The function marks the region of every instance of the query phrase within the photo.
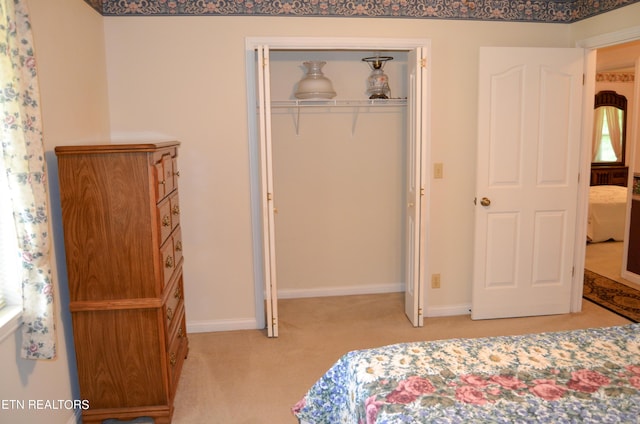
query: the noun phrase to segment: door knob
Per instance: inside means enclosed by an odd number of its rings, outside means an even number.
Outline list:
[[[482,206],[489,206],[491,203],[490,199],[486,197],[483,197],[480,202]]]

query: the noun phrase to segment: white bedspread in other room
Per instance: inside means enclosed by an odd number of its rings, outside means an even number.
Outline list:
[[[589,196],[589,211],[587,233],[587,237],[590,242],[600,242],[612,239],[618,241],[624,240],[627,193],[627,187],[608,185],[602,185],[598,186],[591,186]]]

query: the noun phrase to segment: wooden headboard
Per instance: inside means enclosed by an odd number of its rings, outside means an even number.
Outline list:
[[[628,180],[628,166],[616,165],[610,166],[591,166],[591,175],[590,184],[591,186],[604,185],[610,185],[627,186]]]

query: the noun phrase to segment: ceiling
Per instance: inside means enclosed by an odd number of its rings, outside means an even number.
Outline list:
[[[572,23],[640,1],[638,0],[431,0],[243,0],[83,0],[103,16],[257,16],[394,18],[468,20],[551,23]]]
[[[596,66],[597,72],[610,73],[620,73],[633,75],[635,70],[636,62],[640,56],[640,40],[636,41],[619,44],[597,49],[597,64]]]

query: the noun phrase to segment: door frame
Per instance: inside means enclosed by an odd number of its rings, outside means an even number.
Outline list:
[[[430,39],[396,38],[361,38],[339,37],[246,37],[245,42],[245,71],[247,87],[247,114],[249,145],[250,192],[251,208],[255,312],[256,328],[265,328],[267,324],[265,310],[265,272],[263,235],[261,174],[259,119],[256,110],[258,104],[257,91],[258,86],[255,53],[259,46],[268,46],[269,50],[390,50],[405,51],[424,47],[427,60],[427,90],[425,98],[427,127],[423,146],[425,150],[423,163],[427,169],[430,162],[430,107],[431,103],[430,76],[431,43]],[[429,276],[428,245],[425,241],[421,255],[424,274]],[[421,224],[425,229],[429,229],[429,208],[426,207],[422,214]],[[422,304],[427,305],[424,277],[419,292],[420,292]],[[427,198],[430,193],[430,178],[424,177],[424,193]]]
[[[631,119],[631,130],[628,134],[632,135],[631,139],[635,141],[629,153],[628,158],[629,163],[635,164],[637,160],[637,156],[640,152],[637,148],[638,140],[640,140],[640,110],[637,106],[635,112]],[[628,259],[629,237],[627,236],[624,241],[624,248],[623,253],[621,274],[622,278],[640,285],[640,274],[632,272],[627,269],[628,263]],[[640,56],[635,59],[635,73],[636,77],[634,83],[634,99],[638,99],[640,99],[640,79],[637,78],[640,76]],[[625,235],[630,234],[631,211],[633,200],[633,192],[631,189],[628,194],[626,219],[625,226]],[[628,186],[633,186],[634,178],[634,174],[629,174]],[[636,106],[639,101],[636,100]]]
[[[596,49],[640,40],[640,26],[623,30],[579,40],[575,43],[577,47],[585,49],[585,82],[583,92],[583,109],[581,161],[581,167],[580,171],[581,177],[578,189],[578,207],[576,221],[576,231],[574,255],[574,276],[571,300],[571,312],[580,312],[582,308],[582,302],[586,245],[590,172],[591,160],[590,156],[593,121],[593,99],[595,95]],[[636,116],[634,126],[638,131],[638,120]],[[630,160],[634,160],[634,147]],[[629,219],[627,210],[627,227]]]

